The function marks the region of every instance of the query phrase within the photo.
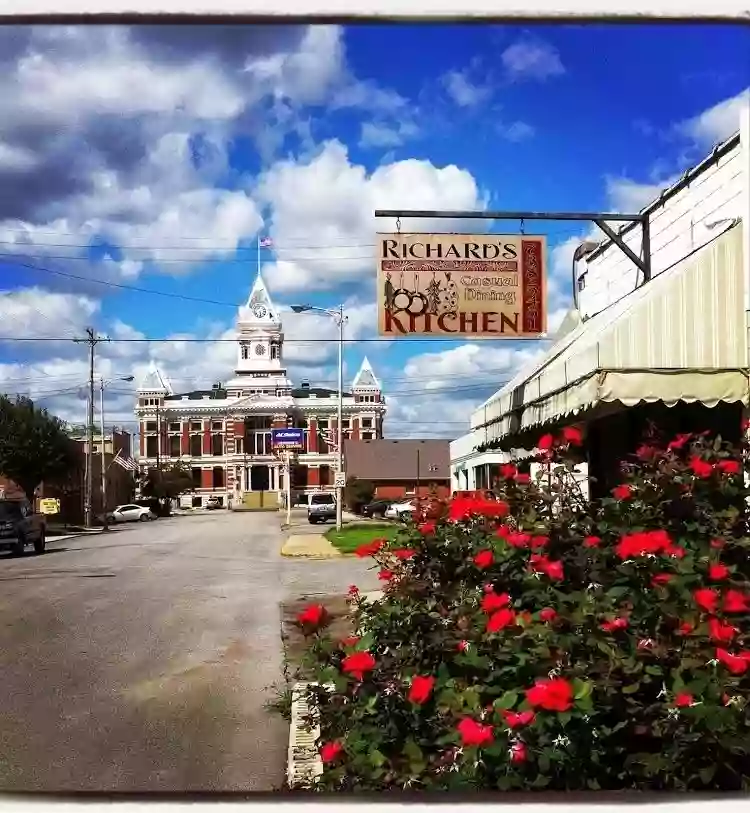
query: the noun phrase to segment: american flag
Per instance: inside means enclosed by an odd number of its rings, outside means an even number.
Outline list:
[[[112,462],[129,471],[134,471],[137,469],[137,465],[135,461],[130,457],[124,458],[120,449]]]
[[[272,247],[274,241],[269,237],[262,237],[259,241],[259,247],[265,248]]]

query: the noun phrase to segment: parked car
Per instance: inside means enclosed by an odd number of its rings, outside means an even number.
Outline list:
[[[153,512],[150,508],[134,504],[118,505],[108,516],[109,522],[114,523],[120,523],[138,521],[144,522],[157,519],[157,514]]]
[[[385,500],[375,500],[363,506],[361,510],[363,516],[368,517],[384,517],[388,508],[389,508],[392,502]]]
[[[407,501],[393,504],[385,511],[384,517],[391,519],[406,520],[410,518],[417,507],[414,501]]]
[[[44,553],[46,546],[46,525],[44,516],[34,512],[33,508],[27,500],[0,500],[0,548],[10,549],[17,555],[23,555],[28,544],[33,544],[35,553],[40,554]]]
[[[204,507],[208,510],[221,509],[225,507],[222,501],[219,497],[213,496],[208,498]]]
[[[308,520],[310,524],[316,524],[320,522],[325,522],[330,519],[335,521],[336,515],[336,501],[334,495],[330,493],[314,493],[310,495],[308,506]]]

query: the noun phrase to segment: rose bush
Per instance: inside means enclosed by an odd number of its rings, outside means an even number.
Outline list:
[[[622,484],[593,508],[581,500],[570,471],[581,433],[571,426],[559,436],[545,436],[540,442],[542,468],[535,478],[520,475],[510,463],[502,468],[496,501],[458,499],[446,504],[433,503],[394,541],[374,540],[358,552],[375,559],[385,590],[383,599],[368,604],[354,587],[349,590],[358,634],[340,642],[325,635],[325,614],[315,607],[300,618],[319,685],[311,690],[320,713],[320,753],[326,767],[316,786],[319,790],[614,789],[745,789],[750,781],[750,719],[746,702],[750,685],[750,594],[744,472],[748,466],[746,452],[700,436],[680,436],[665,444],[645,443],[623,468]]]

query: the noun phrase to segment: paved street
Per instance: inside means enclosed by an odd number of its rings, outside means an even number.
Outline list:
[[[377,588],[377,580],[361,560],[297,561],[279,556],[282,539],[277,514],[220,512],[134,525],[108,535],[51,542],[46,556],[16,559],[0,554],[1,607],[0,652],[3,698],[0,708],[0,791],[54,791],[77,790],[124,791],[273,790],[283,784],[288,730],[284,721],[264,711],[269,685],[281,679],[280,602],[304,594],[340,591],[354,581],[366,589]]]

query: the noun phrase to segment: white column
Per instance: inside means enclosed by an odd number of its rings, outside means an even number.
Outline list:
[[[246,467],[246,491],[251,493],[252,489],[251,475],[252,464],[251,464]]]
[[[744,240],[743,264],[745,291],[745,309],[750,312],[750,251],[746,250],[750,242],[750,92],[745,103],[741,108],[740,115],[740,135],[742,186],[742,199],[740,214],[743,220],[742,224]]]

